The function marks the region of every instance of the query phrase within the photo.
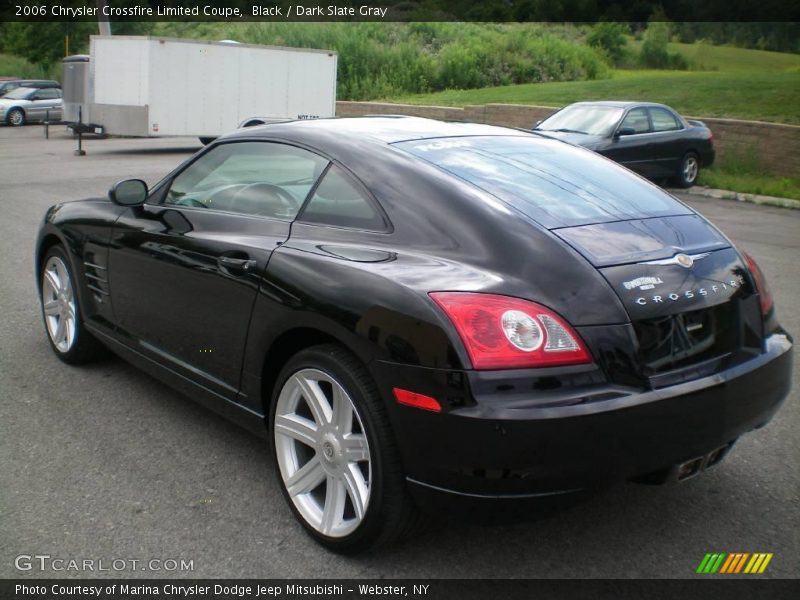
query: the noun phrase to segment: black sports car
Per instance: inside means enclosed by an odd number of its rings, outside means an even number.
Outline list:
[[[592,152],[536,134],[487,126],[405,118],[378,117],[293,122],[243,129],[216,140],[149,190],[139,179],[119,182],[106,197],[59,204],[47,210],[37,241],[36,270],[47,334],[57,356],[69,364],[87,361],[107,347],[230,418],[269,438],[281,487],[296,517],[316,539],[336,551],[355,552],[403,534],[420,506],[558,498],[633,478],[663,481],[688,478],[721,460],[739,436],[768,422],[789,390],[792,342],[776,321],[771,295],[757,265],[704,218],[657,187]]]
[[[651,179],[670,179],[682,187],[689,187],[695,183],[701,167],[712,166],[715,156],[712,132],[700,121],[687,121],[668,106],[652,103],[606,101],[602,102],[582,102],[571,104],[536,125],[534,131],[591,149]]]

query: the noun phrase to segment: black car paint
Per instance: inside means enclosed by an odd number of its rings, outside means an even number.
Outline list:
[[[441,135],[441,124],[399,119],[373,119],[374,135],[342,135],[341,126],[299,123],[251,128],[222,138],[204,150],[240,140],[270,140],[307,147],[348,169],[378,199],[392,225],[382,233],[158,205],[168,183],[190,160],[154,187],[145,206],[124,208],[103,199],[63,203],[48,210],[37,241],[37,274],[46,248],[59,241],[69,250],[82,314],[90,330],[122,356],[261,436],[275,375],[290,354],[306,345],[335,341],[351,350],[368,368],[385,400],[411,487],[421,502],[442,491],[488,498],[530,496],[570,491],[660,471],[734,441],[738,436],[767,422],[789,390],[792,345],[771,314],[764,322],[751,275],[729,241],[703,218],[684,205],[679,215],[548,230],[515,212],[499,208],[496,198],[386,143],[386,138],[421,139]],[[464,289],[533,299],[557,311],[573,325],[594,356],[592,364],[555,368],[476,372],[450,322],[426,295],[431,291]],[[633,318],[658,318],[728,302],[739,311],[736,348],[713,361],[658,374],[645,369]],[[655,304],[642,313],[620,282],[656,272],[665,282],[664,289],[701,286],[704,281],[741,277],[741,284],[712,295]],[[399,405],[391,397],[393,386],[436,397],[444,409],[438,414]],[[677,265],[655,268],[638,263],[672,257],[677,252],[709,252],[692,273]],[[231,271],[218,261],[226,253],[256,261],[248,271]],[[525,135],[514,131],[465,127],[464,134]],[[611,165],[608,178],[633,176]]]
[[[586,135],[582,133],[550,131],[539,128],[541,124],[535,125],[534,130],[545,135],[590,149],[650,179],[668,178],[674,176],[680,167],[682,159],[690,152],[697,154],[702,167],[709,167],[714,163],[715,153],[710,131],[703,122],[685,119],[669,107],[661,104],[630,102],[586,102],[581,104],[614,106],[626,109],[609,135]],[[682,126],[680,130],[623,135],[619,134],[621,123],[632,109],[652,107],[667,110]]]

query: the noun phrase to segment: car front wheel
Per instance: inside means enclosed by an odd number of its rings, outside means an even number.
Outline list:
[[[676,175],[676,180],[679,186],[684,188],[688,188],[696,184],[700,169],[699,156],[693,152],[688,152],[683,158],[680,165],[678,173]]]
[[[24,112],[20,108],[15,108],[8,112],[7,117],[7,121],[10,125],[15,126],[20,126],[25,125],[26,120]]]
[[[316,540],[333,551],[351,554],[404,537],[416,522],[416,510],[406,490],[398,452],[382,402],[370,375],[359,361],[342,347],[335,345],[321,345],[300,352],[289,361],[279,376],[270,421],[277,474],[282,491],[295,516]]]
[[[65,252],[62,246],[58,245],[50,248],[45,256],[41,273],[41,306],[45,327],[51,347],[62,361],[72,364],[80,364],[99,358],[105,354],[105,349],[86,329],[82,322],[74,278]]]

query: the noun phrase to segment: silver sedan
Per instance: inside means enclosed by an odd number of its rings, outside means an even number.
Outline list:
[[[53,89],[18,88],[0,98],[0,123],[16,126],[20,126],[27,123],[47,120],[56,121],[61,120],[62,102],[62,93],[60,89]]]

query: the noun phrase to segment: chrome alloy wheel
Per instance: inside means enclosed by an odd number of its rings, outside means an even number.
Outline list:
[[[19,126],[23,125],[25,120],[24,115],[21,110],[17,109],[12,109],[8,114],[8,122],[13,126]]]
[[[47,330],[52,342],[59,352],[65,353],[70,350],[75,340],[77,327],[76,318],[76,305],[72,286],[67,268],[62,259],[53,255],[48,261],[43,272],[42,289],[42,304]]]
[[[329,537],[343,537],[353,532],[363,520],[369,503],[372,477],[370,452],[362,421],[351,398],[340,383],[323,371],[307,368],[296,372],[287,379],[277,400],[274,422],[274,433],[276,456],[284,486],[295,507],[309,525],[318,532]]]
[[[693,183],[696,179],[698,174],[699,166],[698,159],[693,156],[690,156],[686,158],[684,165],[683,172],[684,181],[687,183]]]

